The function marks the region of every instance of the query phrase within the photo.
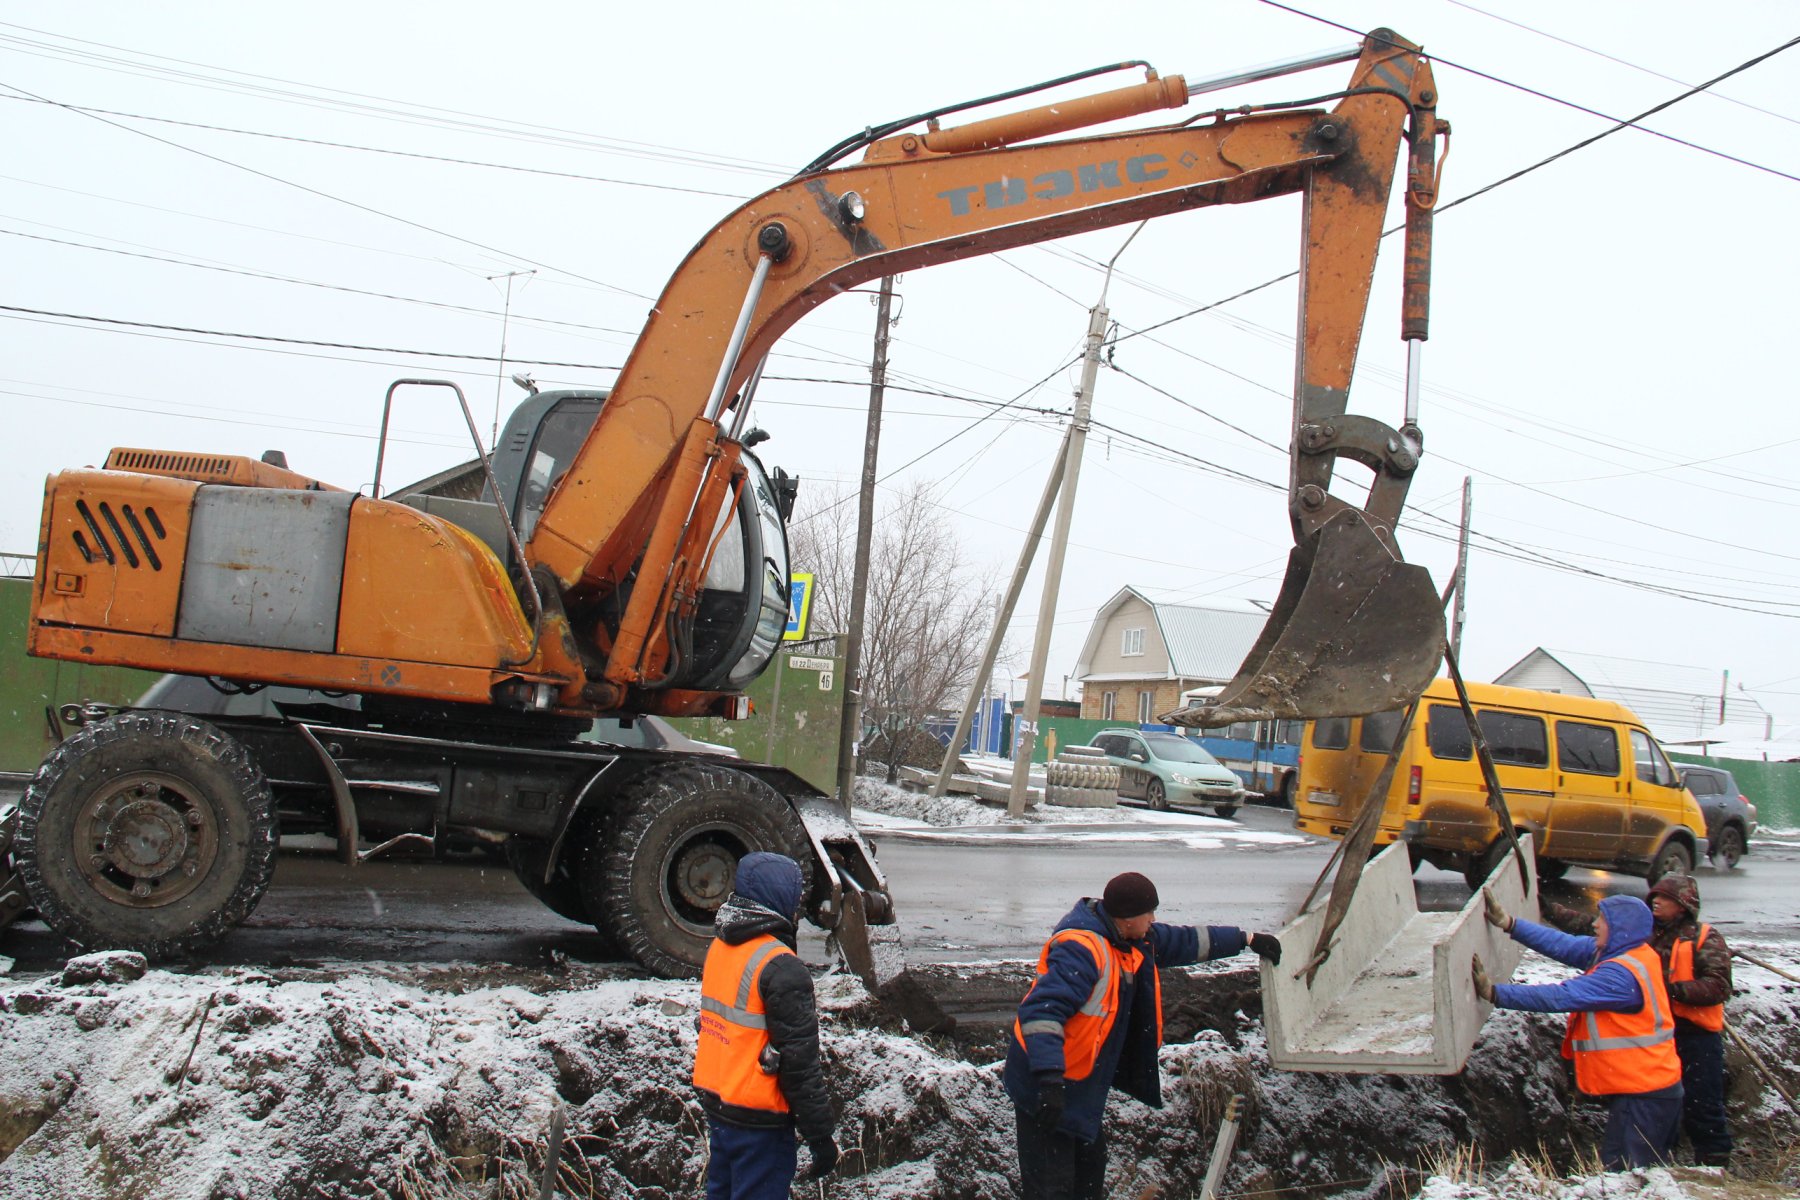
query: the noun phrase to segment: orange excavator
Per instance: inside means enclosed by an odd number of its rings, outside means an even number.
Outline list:
[[[743,688],[769,664],[785,623],[789,581],[786,530],[797,482],[759,463],[747,423],[765,358],[788,327],[827,298],[871,280],[1072,233],[1295,193],[1305,204],[1289,503],[1296,543],[1280,599],[1254,655],[1214,703],[1176,717],[1208,725],[1259,713],[1306,717],[1393,709],[1417,694],[1435,671],[1444,638],[1437,597],[1424,569],[1403,563],[1393,532],[1419,453],[1416,356],[1424,339],[1441,121],[1430,66],[1416,45],[1378,29],[1356,46],[1192,84],[1129,62],[897,121],[842,141],[792,179],[746,202],[706,233],[673,274],[611,390],[535,394],[514,411],[491,461],[463,404],[481,469],[463,495],[382,494],[379,451],[372,495],[339,489],[293,470],[279,457],[116,448],[101,469],[61,471],[46,484],[29,640],[34,655],[203,676],[225,693],[298,688],[263,716],[72,706],[75,729],[44,761],[0,839],[0,886],[76,943],[178,953],[228,930],[253,908],[270,879],[278,834],[314,824],[334,833],[346,863],[400,843],[468,832],[503,844],[524,885],[562,914],[590,923],[655,972],[695,973],[739,857],[755,849],[785,850],[806,865],[808,918],[833,932],[866,980],[880,973],[870,927],[893,926],[890,891],[844,804],[779,768],[715,756],[583,741],[597,717],[744,715]],[[1409,346],[1407,413],[1397,428],[1345,409],[1394,176],[1403,161],[1406,220],[1402,334]],[[1347,87],[1309,100],[1203,111],[1152,128],[1058,136],[1165,109],[1226,86],[1353,59]],[[1110,71],[1140,68],[1144,82],[951,128],[942,117]],[[1347,457],[1374,475],[1360,503],[1331,494],[1334,466]]]

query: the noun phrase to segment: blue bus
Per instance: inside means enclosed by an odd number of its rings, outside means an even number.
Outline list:
[[[1172,730],[1194,738],[1217,759],[1241,777],[1247,789],[1292,808],[1297,781],[1300,751],[1305,722],[1298,720],[1263,720],[1242,722],[1217,728]],[[1215,696],[1220,688],[1210,687],[1184,692],[1181,698],[1184,706]]]

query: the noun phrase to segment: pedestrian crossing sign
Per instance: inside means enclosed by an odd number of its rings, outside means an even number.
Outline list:
[[[814,583],[813,573],[792,572],[790,576],[790,601],[786,626],[783,635],[783,641],[797,641],[805,638]]]

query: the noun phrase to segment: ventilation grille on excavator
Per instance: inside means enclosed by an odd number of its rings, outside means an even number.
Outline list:
[[[116,512],[111,502],[102,500],[94,507],[82,498],[75,506],[86,527],[86,536],[80,527],[71,532],[73,543],[85,561],[91,564],[101,559],[116,567],[121,559],[131,568],[146,566],[155,571],[163,570],[163,562],[153,543],[167,540],[166,528],[154,508],[146,505],[140,513],[129,504],[120,505]]]
[[[118,449],[109,454],[105,469],[121,470],[191,479],[202,482],[222,483],[237,482],[240,473],[236,456],[205,455],[129,449]]]

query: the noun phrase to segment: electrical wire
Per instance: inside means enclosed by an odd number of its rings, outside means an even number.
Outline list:
[[[1570,152],[1628,126],[1671,142],[1745,166],[1799,183],[1800,175],[1796,175],[1638,124],[1642,119],[1685,99],[1708,90],[1713,85],[1800,43],[1797,37],[1667,101],[1630,118],[1623,119],[1445,58],[1436,54],[1429,55],[1431,61],[1600,119],[1616,122],[1615,126],[1585,143],[1578,143]],[[1258,0],[1262,4],[1335,28],[1364,36],[1364,31],[1305,11],[1277,0]]]
[[[778,163],[687,150],[656,143],[604,137],[588,132],[513,120],[295,81],[111,45],[0,21],[1,26],[84,46],[92,46],[153,61],[142,62],[1,34],[0,43],[12,43],[15,52],[206,89],[273,100],[339,113],[565,147],[579,150],[775,176],[786,174]],[[200,70],[176,70],[158,63],[171,63]],[[312,93],[291,91],[285,88],[310,89]]]
[[[0,86],[113,128],[254,176],[418,230],[478,249],[506,260],[526,263],[543,270],[556,272],[625,295],[644,300],[654,300],[652,296],[524,256],[512,254],[496,247],[340,196],[141,130],[89,113],[82,113],[58,101],[51,100],[0,80]]]
[[[1687,81],[1646,67],[1592,47],[1459,0],[1446,0],[1451,4],[1488,18],[1665,81],[1685,87],[1691,86]],[[1789,123],[1800,124],[1800,119],[1714,91],[1710,95],[1715,98]]]
[[[476,167],[565,179],[729,199],[741,202],[749,198],[747,194],[721,191],[476,160],[239,128],[46,100],[33,97],[0,95],[0,99],[58,107],[77,113],[157,123],[192,129],[448,164]]]

